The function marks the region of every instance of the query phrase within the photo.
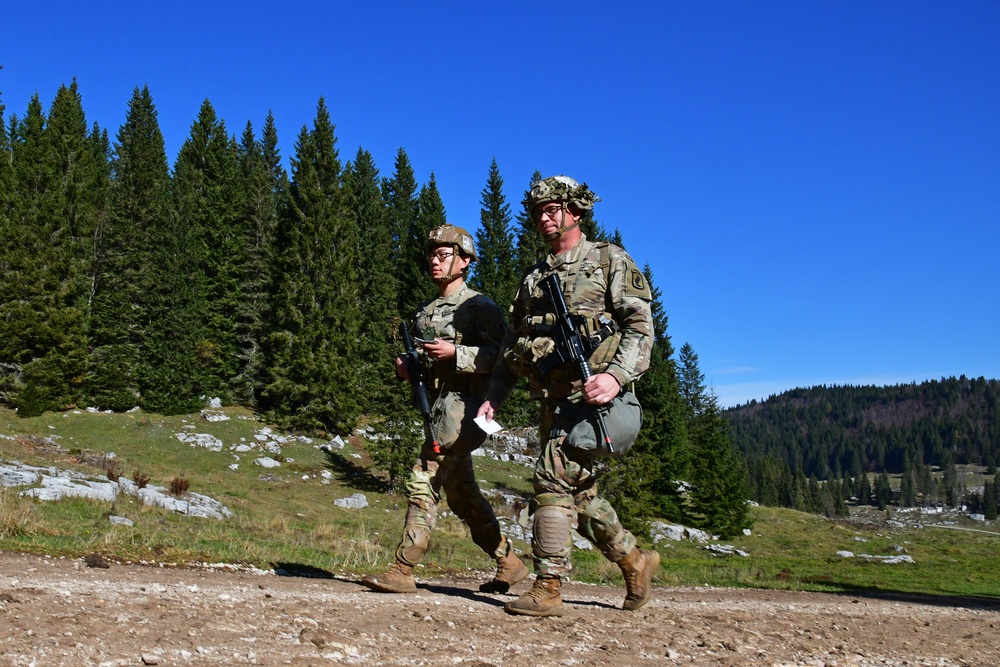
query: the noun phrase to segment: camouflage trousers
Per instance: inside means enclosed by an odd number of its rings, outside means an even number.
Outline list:
[[[397,560],[412,566],[421,561],[429,545],[430,534],[436,522],[437,507],[443,490],[449,509],[468,526],[474,543],[492,558],[500,558],[506,555],[510,545],[501,533],[498,521],[492,507],[482,494],[475,476],[471,452],[482,445],[487,435],[472,420],[482,400],[447,391],[437,399],[432,409],[435,432],[442,450],[438,456],[423,451],[413,467],[406,484],[408,503],[403,537],[396,551]]]
[[[532,505],[535,516],[532,544],[535,571],[538,576],[566,576],[571,570],[570,556],[572,547],[571,526],[575,513],[578,533],[589,541],[609,560],[618,563],[635,547],[635,537],[620,524],[617,514],[609,502],[599,496],[594,474],[595,453],[564,445],[566,437],[576,422],[576,406],[566,400],[542,400],[539,416],[539,434],[543,440],[533,476],[534,496]]]

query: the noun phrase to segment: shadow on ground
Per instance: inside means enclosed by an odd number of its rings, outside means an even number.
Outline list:
[[[335,579],[334,575],[330,572],[321,568],[309,565],[297,563],[279,562],[271,564],[276,575],[288,577],[314,578],[323,579]]]

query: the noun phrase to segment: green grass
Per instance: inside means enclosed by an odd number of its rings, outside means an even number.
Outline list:
[[[8,410],[0,409],[0,433],[17,439],[0,438],[0,459],[104,475],[105,453],[114,452],[119,469],[130,479],[137,469],[150,476],[150,484],[166,487],[175,476],[189,480],[191,491],[208,495],[228,506],[234,516],[221,521],[188,517],[143,505],[130,496],[120,495],[114,505],[88,500],[39,501],[18,496],[19,489],[0,488],[0,549],[76,557],[96,553],[118,561],[185,564],[226,562],[269,568],[285,562],[352,576],[380,570],[390,564],[401,530],[406,498],[384,492],[383,480],[371,470],[363,441],[354,440],[330,456],[312,444],[297,442],[284,446],[282,467],[267,470],[252,464],[259,451],[240,454],[238,471],[227,468],[235,459],[228,446],[252,439],[263,425],[244,409],[226,408],[231,421],[209,422],[196,415],[169,417],[144,414],[49,414],[21,420]],[[714,556],[700,545],[686,542],[658,545],[664,560],[656,581],[659,585],[745,587],[857,593],[861,591],[989,598],[1000,598],[1000,535],[927,528],[866,527],[783,509],[753,508],[753,533],[728,542],[751,556]],[[422,576],[492,568],[492,562],[472,543],[465,525],[449,514],[440,518],[421,572]],[[508,489],[526,496],[530,491],[530,468],[477,457],[477,473],[483,485]],[[575,550],[573,579],[621,585],[620,572],[596,551]],[[893,565],[836,557],[837,550],[876,555],[896,554],[900,546],[916,563]],[[224,441],[223,452],[212,452],[176,440],[185,425],[188,432],[211,433]],[[333,500],[363,491],[370,505],[360,511],[335,507]],[[132,519],[133,527],[110,524],[111,513]],[[39,439],[57,435],[58,448],[48,447]],[[332,482],[323,485],[319,472],[333,472]],[[519,542],[516,549],[525,554],[531,547]]]

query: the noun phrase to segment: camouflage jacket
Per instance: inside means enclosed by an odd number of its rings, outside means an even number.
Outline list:
[[[452,391],[484,397],[506,328],[506,322],[502,310],[489,298],[466,286],[454,295],[436,298],[422,304],[414,316],[411,331],[414,337],[429,340],[436,338],[455,344],[456,357],[444,360],[433,360],[418,346],[422,362],[427,370],[430,387],[435,394]]]
[[[580,388],[581,382],[579,369],[573,363],[563,363],[542,374],[538,370],[554,347],[551,325],[546,324],[554,309],[538,284],[552,272],[558,275],[570,314],[583,317],[588,334],[595,334],[611,322],[614,333],[600,342],[601,338],[592,339],[596,348],[589,358],[593,373],[608,372],[623,386],[637,379],[648,369],[653,339],[650,289],[643,274],[624,250],[614,244],[589,242],[584,235],[574,248],[559,255],[552,255],[530,268],[523,279],[510,310],[510,323],[492,379],[488,397],[496,403],[502,402],[511,391],[518,375],[531,377],[532,396],[566,397]]]

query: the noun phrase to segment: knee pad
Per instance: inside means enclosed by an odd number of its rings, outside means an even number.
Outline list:
[[[535,510],[532,532],[532,541],[535,555],[542,558],[563,555],[570,540],[571,518],[572,511],[567,508],[551,505],[543,505]]]
[[[398,560],[412,566],[421,562],[429,544],[430,532],[427,528],[417,525],[408,525],[404,527],[404,533],[403,538],[397,549],[396,555]]]

